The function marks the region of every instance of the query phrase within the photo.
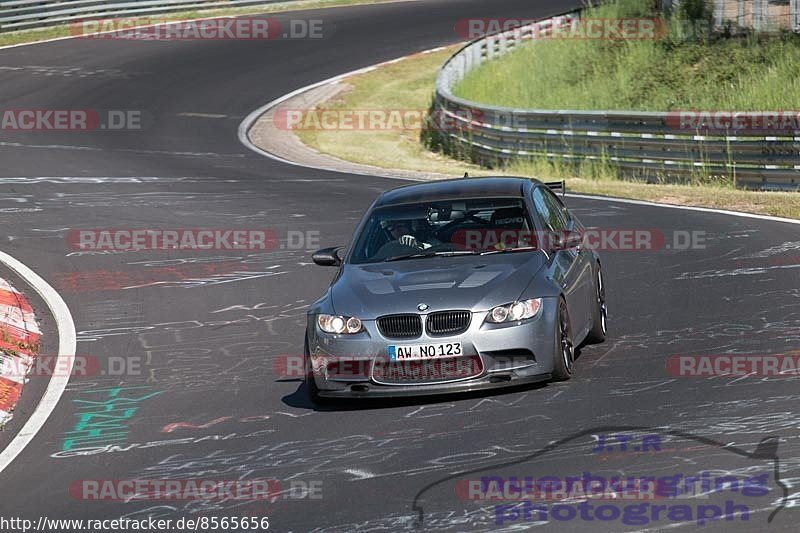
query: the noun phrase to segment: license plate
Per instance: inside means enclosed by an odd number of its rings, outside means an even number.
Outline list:
[[[390,345],[388,348],[389,357],[391,361],[420,360],[459,356],[463,355],[461,342],[454,342],[452,343],[440,343],[417,345]]]

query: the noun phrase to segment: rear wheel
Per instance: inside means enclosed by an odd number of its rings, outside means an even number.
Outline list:
[[[562,298],[559,302],[557,323],[556,326],[556,351],[554,359],[554,368],[552,374],[553,381],[564,381],[570,379],[572,375],[572,371],[575,355],[570,322],[566,304]]]
[[[602,273],[600,263],[597,263],[595,289],[595,303],[593,313],[593,326],[587,337],[587,342],[594,343],[603,343],[606,337],[607,325],[607,307],[606,302],[605,287]]]

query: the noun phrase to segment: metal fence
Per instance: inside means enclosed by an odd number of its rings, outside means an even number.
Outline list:
[[[9,0],[0,2],[0,32],[35,28],[63,24],[90,19],[151,15],[186,10],[249,6],[274,3],[285,0],[111,0],[78,0],[56,1],[28,0]]]
[[[452,89],[471,70],[514,49],[524,42],[547,34],[554,24],[567,24],[577,15],[567,15],[479,39],[464,47],[449,59],[438,72],[433,111],[448,120],[448,127],[440,129],[438,141],[453,155],[491,167],[505,164],[514,159],[544,158],[569,162],[592,160],[614,166],[638,178],[650,181],[683,181],[695,177],[732,176],[739,187],[800,190],[800,132],[796,126],[785,131],[772,131],[777,122],[766,124],[766,132],[733,135],[727,131],[709,130],[705,121],[703,129],[682,127],[680,114],[661,112],[588,111],[514,109],[469,101],[455,96]]]
[[[719,28],[727,27],[751,29],[760,32],[765,32],[781,30],[800,31],[800,0],[708,0],[708,8],[712,16],[714,27]],[[659,0],[660,6],[665,12],[674,13],[680,11],[682,0]]]

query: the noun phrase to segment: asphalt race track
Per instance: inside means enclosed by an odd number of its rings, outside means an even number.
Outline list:
[[[391,531],[409,527],[457,531],[494,530],[535,524],[547,530],[616,531],[698,527],[695,516],[630,525],[577,518],[525,523],[524,512],[460,498],[464,481],[485,476],[565,476],[584,473],[683,475],[712,471],[719,475],[765,474],[772,490],[767,498],[730,493],[728,499],[750,506],[750,518],[710,522],[703,531],[796,530],[800,460],[797,377],[687,378],[667,373],[669,356],[719,354],[788,354],[800,348],[799,226],[780,222],[583,198],[567,199],[587,226],[656,231],[666,240],[656,251],[603,251],[610,316],[610,337],[604,344],[582,348],[572,381],[501,393],[387,403],[347,404],[315,409],[307,402],[299,379],[280,375],[282,356],[301,355],[306,306],[322,294],[335,271],[311,265],[310,249],[279,248],[267,253],[197,252],[73,253],[66,240],[70,228],[271,228],[284,242],[290,232],[318,232],[320,247],[346,244],[358,218],[379,192],[403,183],[395,180],[323,172],[281,164],[251,152],[237,140],[237,125],[255,108],[294,89],[351,70],[460,40],[453,29],[457,20],[472,17],[543,17],[572,7],[561,1],[441,0],[286,14],[278,18],[321,18],[336,31],[324,40],[138,42],[119,40],[71,40],[0,50],[0,107],[7,109],[118,109],[143,111],[142,131],[1,133],[0,140],[0,207],[2,250],[24,262],[58,290],[74,315],[79,354],[141,362],[140,371],[74,378],[42,431],[1,474],[2,516],[68,518],[268,516],[271,529],[282,531]],[[69,490],[82,480],[144,479],[276,479],[285,490],[275,501],[87,501]],[[592,451],[596,437],[634,431],[657,440],[658,448]],[[683,250],[675,240],[688,232],[703,236],[705,246]],[[82,422],[112,420],[91,438],[78,430]],[[21,414],[1,435],[4,446],[25,420]],[[52,322],[45,319],[46,349],[55,350]],[[43,384],[32,384],[24,396],[35,395]]]

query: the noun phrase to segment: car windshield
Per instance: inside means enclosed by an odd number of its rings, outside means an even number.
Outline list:
[[[357,237],[350,262],[359,264],[441,256],[459,256],[521,248],[530,249],[534,245],[533,233],[529,215],[521,198],[483,198],[479,199],[464,199],[400,205],[375,209]]]

